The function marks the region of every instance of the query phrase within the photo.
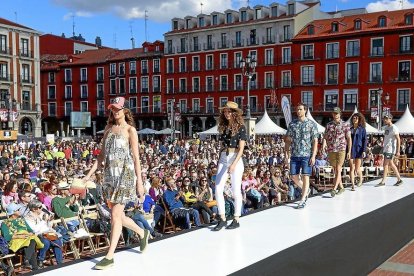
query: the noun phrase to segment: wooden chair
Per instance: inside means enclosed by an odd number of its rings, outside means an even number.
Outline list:
[[[173,219],[169,211],[169,209],[163,198],[164,197],[160,197],[160,201],[164,210],[164,217],[162,223],[162,232],[165,233],[163,234],[172,232],[175,233],[176,231],[176,227],[174,223]]]
[[[333,182],[335,175],[334,171],[332,166],[322,166],[324,167],[320,167],[318,173],[318,178],[319,186],[322,188],[323,185],[323,191],[331,189],[333,186]]]
[[[83,229],[86,231],[87,235],[80,237],[71,236],[71,238],[69,242],[69,244],[75,256],[75,258],[79,259],[81,254],[83,253],[85,249],[87,249],[84,245],[85,240],[89,245],[88,249],[94,253],[92,254],[96,254],[96,250],[92,239],[92,235],[88,233],[88,230],[82,222],[82,218],[79,215],[68,218],[61,218],[61,221],[66,230],[69,231],[69,229],[67,223],[68,221],[77,220],[79,221],[79,229]],[[78,246],[75,245],[77,244]]]
[[[96,208],[96,205],[92,206],[87,206],[90,208],[85,208],[83,213],[80,214],[81,220],[86,230],[91,236],[95,241],[95,245],[94,245],[96,250],[105,249],[109,247],[110,243],[109,239],[106,233],[94,232],[90,232],[87,226],[86,220],[88,219],[94,221],[98,221],[100,218],[98,211]]]
[[[0,261],[5,262],[6,262],[8,266],[12,267],[13,269],[14,270],[14,265],[13,266],[12,258],[13,258],[17,255],[13,254],[10,254],[0,257]],[[12,275],[16,275],[17,274],[13,271]],[[1,270],[0,273],[1,274],[2,274],[5,272]]]

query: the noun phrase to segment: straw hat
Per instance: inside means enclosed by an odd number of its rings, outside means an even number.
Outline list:
[[[219,108],[221,110],[226,109],[230,109],[237,112],[238,114],[242,115],[243,113],[243,112],[238,106],[238,104],[232,101],[227,101],[225,105]]]

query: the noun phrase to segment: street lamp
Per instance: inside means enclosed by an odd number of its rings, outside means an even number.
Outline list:
[[[377,105],[378,121],[378,130],[381,130],[382,126],[382,109],[383,104],[382,100],[383,90],[384,89],[380,88],[376,90],[372,90],[376,93],[373,95],[372,96],[371,101],[373,102],[377,101]],[[384,95],[384,97],[387,102],[389,101],[390,97],[388,93]]]
[[[255,59],[252,59],[249,55],[244,59],[242,59],[240,63],[242,70],[244,76],[248,77],[247,90],[247,112],[246,116],[249,120],[251,118],[250,107],[250,82],[255,73],[255,68],[256,70],[257,63]]]

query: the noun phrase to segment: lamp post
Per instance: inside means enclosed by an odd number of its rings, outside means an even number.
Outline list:
[[[246,115],[247,119],[251,119],[250,104],[250,82],[255,73],[255,68],[256,70],[257,63],[255,59],[253,59],[248,55],[246,58],[241,60],[240,64],[242,69],[243,75],[247,77],[248,78],[247,89],[247,106]]]

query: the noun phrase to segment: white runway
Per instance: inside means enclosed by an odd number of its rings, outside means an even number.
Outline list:
[[[310,198],[306,207],[299,210],[292,208],[295,204],[273,208],[241,218],[241,228],[233,230],[224,229],[219,232],[213,232],[206,228],[149,244],[145,253],[141,254],[134,249],[116,253],[115,258],[115,266],[103,271],[92,270],[98,259],[85,261],[45,273],[40,275],[112,275],[170,275],[186,275],[190,274],[203,275],[228,275],[283,250],[328,230],[414,193],[414,179],[404,178],[404,184],[398,188],[391,185],[396,182],[396,178],[388,178],[386,187],[373,187],[379,180],[365,184],[354,192],[347,189],[344,193],[331,199],[329,193]]]

